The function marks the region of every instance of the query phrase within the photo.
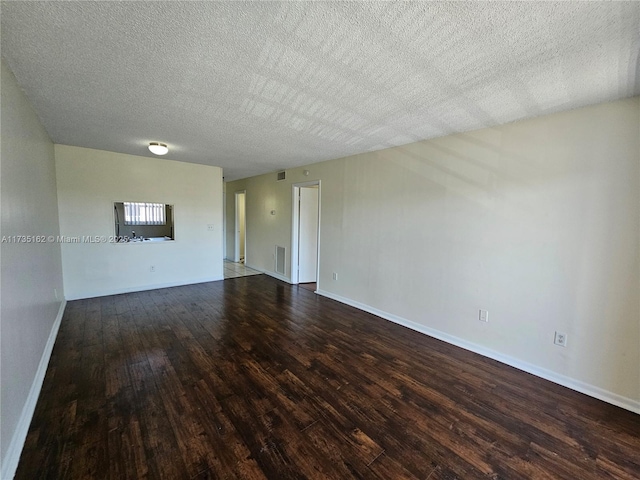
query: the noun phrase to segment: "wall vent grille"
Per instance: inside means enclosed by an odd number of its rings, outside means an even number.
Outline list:
[[[285,268],[286,248],[276,245],[275,250],[275,270],[277,274],[285,275]]]
[[[286,171],[281,171],[277,173],[277,181],[285,180],[286,176]]]

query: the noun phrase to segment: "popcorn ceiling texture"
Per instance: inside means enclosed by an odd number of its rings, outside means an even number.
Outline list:
[[[21,84],[54,142],[145,156],[148,141],[166,141],[172,150],[165,158],[224,167],[226,181],[355,154],[639,94],[640,2],[534,2],[526,3],[406,2],[131,2],[2,2],[1,53]]]

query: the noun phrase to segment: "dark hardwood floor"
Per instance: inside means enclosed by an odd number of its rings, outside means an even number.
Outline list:
[[[373,478],[465,479],[640,479],[640,415],[628,412],[333,301],[261,275],[217,282],[70,302],[67,307],[17,473],[17,479],[231,479]]]

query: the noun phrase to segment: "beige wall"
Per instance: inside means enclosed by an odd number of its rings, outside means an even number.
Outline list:
[[[113,203],[123,201],[140,201],[173,204],[175,236],[175,242],[115,244],[111,243],[66,243],[62,245],[62,254],[66,299],[84,298],[123,292],[222,279],[222,179],[221,168],[153,158],[142,157],[70,146],[55,145],[61,236],[114,236]],[[208,231],[208,225],[213,225],[214,229]],[[150,271],[150,266],[155,266],[155,272]]]
[[[40,363],[53,344],[57,317],[63,296],[60,248],[55,242],[37,243],[11,243],[3,241],[0,248],[1,261],[0,312],[1,351],[0,446],[1,478],[10,478],[16,465],[39,390],[38,374],[41,382],[46,366]],[[1,237],[58,235],[58,219],[54,157],[54,147],[8,67],[1,63],[1,136],[0,140],[1,196]]]
[[[273,273],[275,244],[291,247],[291,184],[321,179],[320,291],[327,294],[558,382],[640,411],[640,133],[640,99],[632,98],[533,119],[288,170],[286,181],[277,182],[275,173],[228,183],[227,206],[234,191],[247,189],[247,255],[249,266]],[[564,348],[552,344],[555,330],[568,334],[568,346]],[[478,322],[478,309],[489,310],[489,323]]]

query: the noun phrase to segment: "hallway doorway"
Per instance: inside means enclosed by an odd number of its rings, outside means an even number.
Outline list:
[[[245,264],[246,262],[246,191],[235,192],[235,237],[234,262]]]
[[[320,181],[315,181],[293,185],[293,202],[292,257],[291,261],[292,269],[292,284],[315,284],[313,290],[317,289],[319,265],[320,211]]]

